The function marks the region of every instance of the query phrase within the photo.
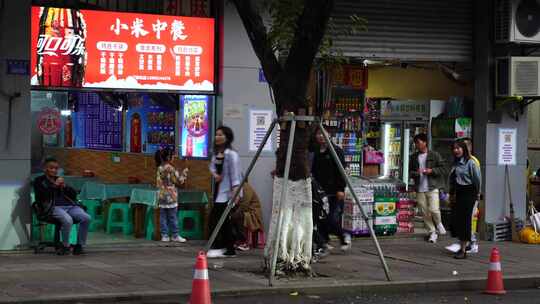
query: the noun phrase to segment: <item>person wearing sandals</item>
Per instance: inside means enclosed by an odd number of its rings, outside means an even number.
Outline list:
[[[471,214],[480,193],[481,185],[481,174],[480,169],[471,157],[466,143],[462,141],[458,141],[453,144],[454,165],[450,174],[450,194],[455,194],[455,201],[452,210],[452,223],[451,230],[452,236],[456,237],[460,242],[460,250],[455,254],[454,258],[459,259],[465,259],[467,254],[466,249],[471,241],[471,227],[472,219]]]
[[[158,189],[158,204],[160,211],[160,224],[161,242],[168,242],[170,241],[183,243],[187,240],[179,235],[178,222],[177,217],[178,197],[177,186],[183,184],[186,179],[188,171],[186,167],[181,175],[172,164],[172,159],[174,155],[174,150],[166,148],[156,152],[155,159],[157,167],[156,180],[156,185]],[[172,236],[172,239],[169,234],[169,232]]]
[[[237,240],[235,248],[241,251],[246,251],[250,249],[250,244],[251,238],[248,236],[255,234],[259,236],[264,236],[262,231],[264,230],[263,223],[261,202],[254,188],[246,181],[246,182],[242,188],[243,195],[238,204],[231,212],[231,220],[235,237]],[[251,243],[251,245],[258,245]]]
[[[228,127],[222,126],[216,129],[214,145],[214,153],[209,168],[215,182],[214,193],[214,203],[210,215],[210,231],[214,230],[222,215],[227,208],[227,204],[232,197],[236,189],[240,185],[242,177],[240,159],[239,154],[231,147],[234,140],[234,132]],[[217,258],[232,257],[236,256],[235,247],[235,240],[232,223],[229,215],[225,220],[212,247],[207,254],[207,258]],[[236,202],[230,202],[238,205],[241,196],[238,196]]]

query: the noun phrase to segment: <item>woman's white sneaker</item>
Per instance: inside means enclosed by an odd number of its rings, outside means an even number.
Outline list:
[[[212,249],[207,252],[207,258],[220,258],[225,257],[224,253],[226,252],[226,249]]]
[[[185,243],[187,240],[184,238],[180,236],[175,236],[177,237],[173,237],[172,241],[174,242]]]

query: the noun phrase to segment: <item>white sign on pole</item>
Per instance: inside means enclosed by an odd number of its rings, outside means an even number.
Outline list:
[[[263,140],[266,133],[272,122],[273,111],[269,110],[249,110],[249,151],[257,151]],[[269,137],[267,142],[262,151],[272,151],[272,137]]]
[[[498,165],[516,165],[516,156],[517,150],[516,146],[517,140],[517,129],[499,129],[499,138],[498,161]]]

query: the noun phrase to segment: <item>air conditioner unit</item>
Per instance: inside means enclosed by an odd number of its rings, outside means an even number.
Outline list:
[[[536,0],[496,0],[495,34],[497,42],[535,43],[540,43],[540,2]]]
[[[496,59],[496,96],[500,97],[515,96],[540,96],[540,57],[505,57]]]

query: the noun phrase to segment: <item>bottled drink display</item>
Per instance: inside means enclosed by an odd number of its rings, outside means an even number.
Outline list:
[[[86,54],[85,43],[86,32],[83,18],[78,9],[58,8],[54,8],[44,7],[40,15],[39,34],[37,45],[37,66],[36,66],[38,85],[56,87],[66,86],[75,87],[82,87],[85,65],[85,58]]]
[[[351,176],[360,176],[362,168],[361,164],[362,160],[362,153],[363,141],[362,137],[363,123],[363,117],[362,112],[364,100],[363,95],[363,91],[346,91],[347,94],[341,93],[333,99],[326,101],[323,106],[324,110],[324,115],[322,119],[323,124],[326,128],[333,142],[343,149],[346,166]]]

